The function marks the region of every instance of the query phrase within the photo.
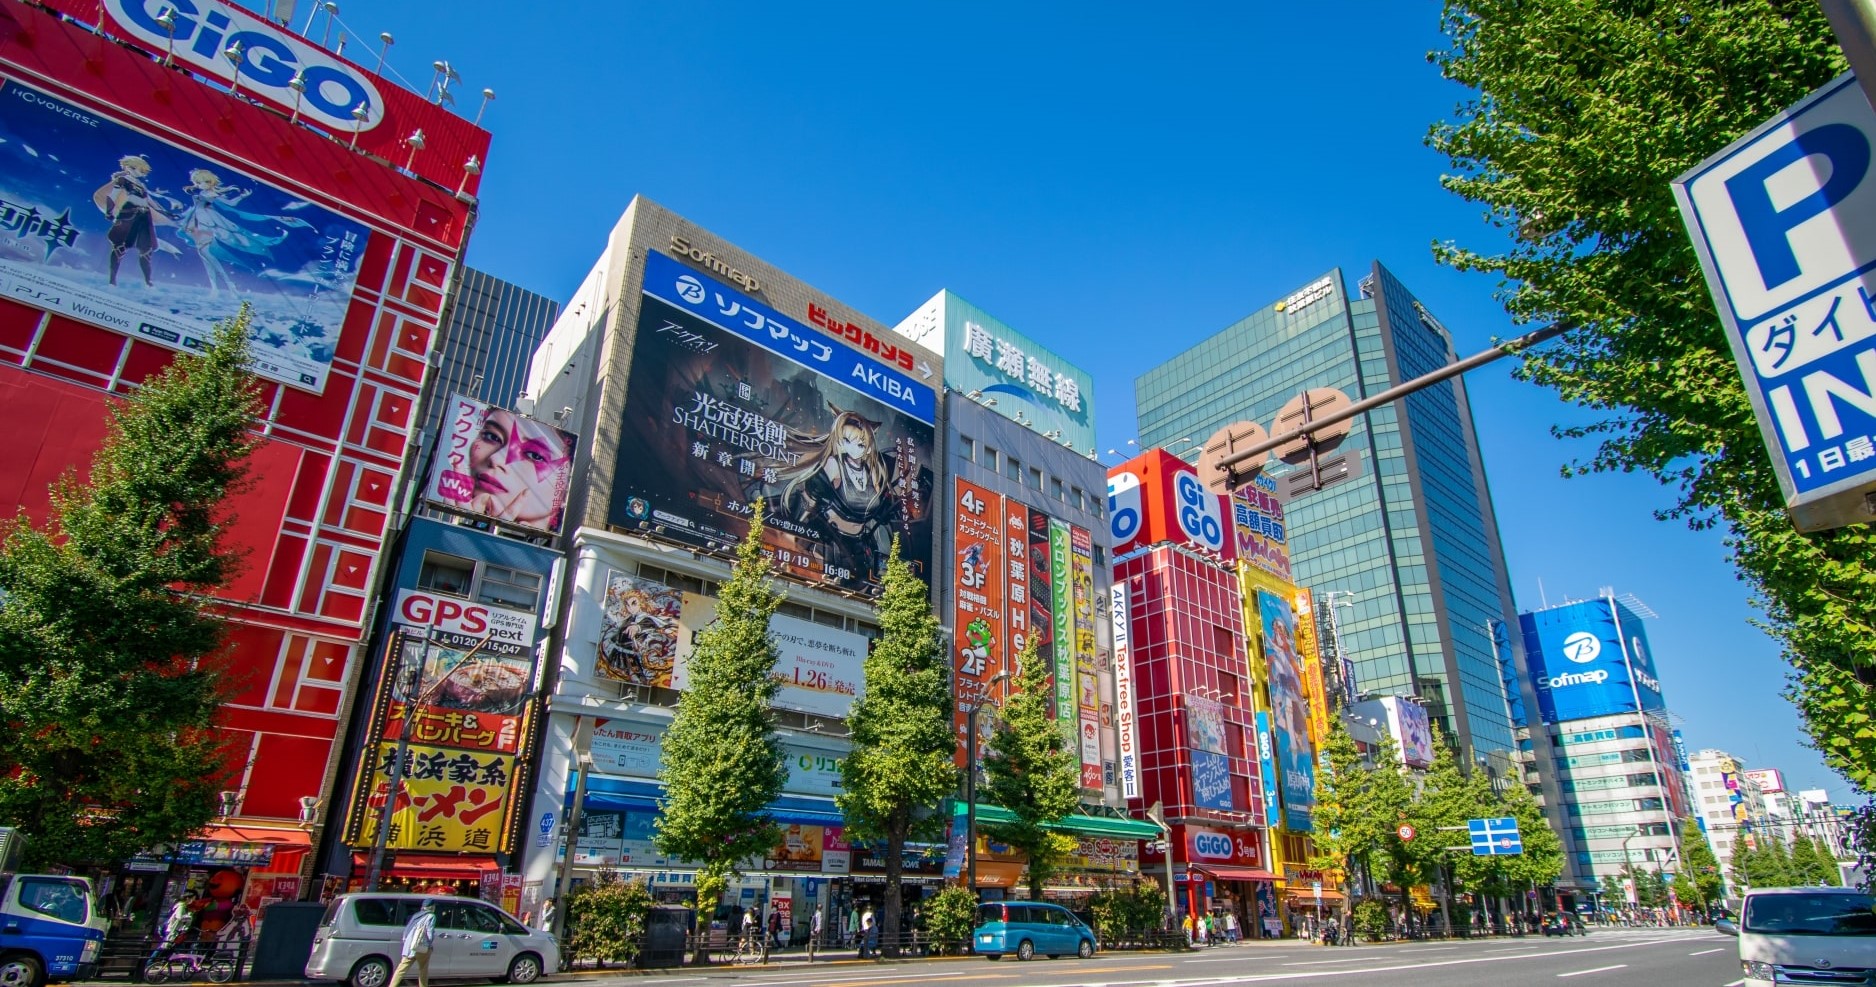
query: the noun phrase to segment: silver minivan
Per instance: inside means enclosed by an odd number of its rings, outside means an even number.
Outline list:
[[[550,934],[527,928],[497,908],[472,898],[396,893],[346,893],[332,899],[315,936],[304,974],[311,980],[346,981],[353,987],[385,987],[397,962],[405,926],[426,900],[436,901],[436,926],[428,972],[429,978],[487,978],[518,984],[530,984],[560,966],[559,943]]]
[[[1745,896],[1737,923],[1726,920],[1717,921],[1715,930],[1738,937],[1743,980],[1734,982],[1754,987],[1794,984],[1819,985],[1861,985],[1876,983],[1876,902],[1870,894],[1855,889],[1810,887],[1752,890]]]

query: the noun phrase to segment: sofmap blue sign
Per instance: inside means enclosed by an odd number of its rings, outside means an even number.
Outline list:
[[[1658,676],[1641,618],[1621,602],[1600,598],[1521,615],[1520,622],[1542,721],[1549,724],[1636,711],[1639,698],[1641,710],[1658,710],[1664,707]]]
[[[1876,181],[1871,181],[1876,114],[1853,77],[1846,73],[1675,180],[1673,187],[1782,486],[1794,523],[1806,532],[1870,519],[1862,496],[1876,481],[1876,267]]]
[[[643,290],[790,361],[834,379],[926,424],[935,424],[935,389],[857,352],[818,329],[811,328],[780,313],[733,288],[654,250],[647,255]]]
[[[1192,761],[1194,804],[1200,807],[1232,811],[1236,808],[1233,796],[1229,760],[1226,755],[1195,749],[1189,751]]]

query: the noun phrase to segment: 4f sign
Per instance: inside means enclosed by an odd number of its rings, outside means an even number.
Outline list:
[[[1872,174],[1872,147],[1876,145],[1876,114],[1852,76],[1845,74],[1677,179],[1673,186],[1781,481],[1788,511],[1799,530],[1812,531],[1869,521],[1875,512],[1866,496],[1876,489],[1876,174]]]

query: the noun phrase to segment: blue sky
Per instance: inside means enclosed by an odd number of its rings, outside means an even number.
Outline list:
[[[1101,449],[1134,438],[1133,376],[1336,265],[1359,270],[1378,257],[1435,311],[1467,354],[1514,332],[1487,276],[1458,274],[1433,263],[1434,240],[1489,247],[1496,234],[1472,207],[1437,186],[1445,162],[1422,144],[1428,127],[1468,95],[1440,78],[1424,56],[1440,44],[1437,3],[1391,0],[1164,7],[1092,3],[1074,6],[1005,4],[504,3],[343,0],[340,19],[352,37],[394,33],[389,63],[422,90],[440,57],[463,75],[459,106],[472,115],[483,86],[498,92],[484,121],[494,134],[470,263],[555,298],[572,293],[632,194],[644,194],[889,325],[947,287],[1093,373]],[[1749,624],[1755,613],[1716,536],[1652,519],[1670,494],[1637,474],[1561,480],[1558,466],[1590,451],[1551,438],[1549,426],[1590,416],[1512,378],[1502,363],[1467,376],[1520,608],[1592,596],[1604,585],[1637,596],[1661,615],[1648,625],[1667,697],[1692,748],[1723,747],[1799,786],[1849,790],[1807,747],[1782,691],[1785,668],[1773,643]]]

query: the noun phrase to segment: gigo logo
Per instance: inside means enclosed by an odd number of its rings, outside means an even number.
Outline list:
[[[1202,858],[1220,860],[1233,858],[1233,842],[1231,838],[1222,834],[1205,832],[1199,832],[1192,835],[1192,844],[1195,855]]]
[[[1585,664],[1593,661],[1599,656],[1602,649],[1602,643],[1593,633],[1580,631],[1571,634],[1563,641],[1562,649],[1565,657],[1578,664]]]
[[[341,132],[370,130],[383,120],[379,92],[368,77],[320,49],[258,18],[231,7],[194,0],[103,0],[104,5],[131,34],[159,51],[172,49],[176,57],[219,79],[233,80],[237,66],[223,52],[240,44],[239,76],[243,91],[262,94],[285,107],[297,104],[303,116]],[[172,12],[173,33],[157,20],[165,10]],[[355,108],[363,105],[367,114],[363,122],[352,116]]]
[[[1564,673],[1548,680],[1548,685],[1552,688],[1560,688],[1580,684],[1600,684],[1608,680],[1609,674],[1606,670],[1599,669],[1593,671],[1578,673]]]
[[[1141,480],[1137,474],[1126,472],[1110,477],[1108,483],[1108,503],[1112,543],[1118,549],[1134,539],[1140,532],[1143,520],[1142,513]]]
[[[1194,472],[1179,472],[1172,478],[1177,521],[1184,534],[1202,547],[1215,551],[1222,551],[1224,547],[1224,521],[1218,497],[1205,489]]]

